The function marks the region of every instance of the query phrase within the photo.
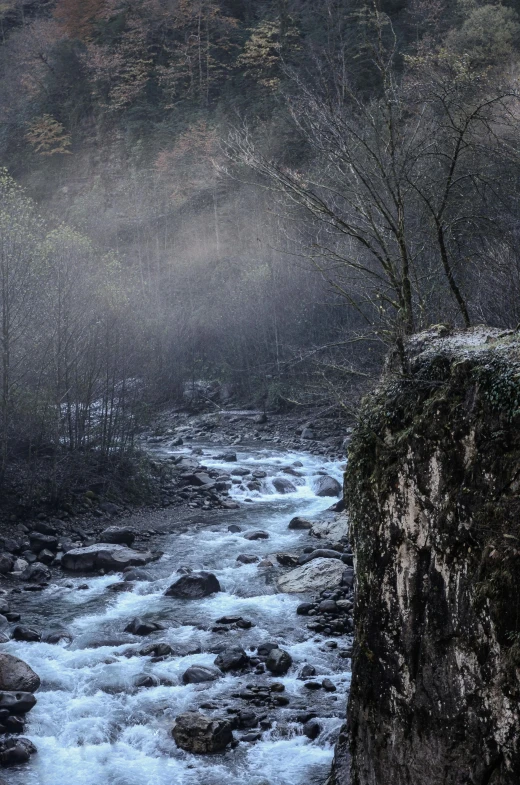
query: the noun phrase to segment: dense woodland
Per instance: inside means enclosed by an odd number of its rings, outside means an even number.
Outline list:
[[[484,322],[513,329],[520,321],[519,199],[520,195],[519,115],[520,3],[471,0],[89,0],[1,0],[0,5],[0,344],[0,475],[4,482],[16,461],[46,457],[56,492],[62,456],[94,450],[105,458],[130,450],[135,430],[159,404],[179,399],[194,381],[218,382],[236,401],[281,408],[308,404],[349,407],[377,372],[389,345],[398,349],[409,333],[439,321],[461,326]]]

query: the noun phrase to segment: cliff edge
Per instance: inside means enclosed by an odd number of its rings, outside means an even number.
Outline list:
[[[357,586],[355,618],[356,638],[347,728],[340,738],[331,782],[358,785],[519,785],[520,776],[520,335],[481,327],[451,334],[442,326],[413,337],[407,348],[409,371],[404,377],[388,370],[376,391],[366,400],[350,446],[345,486],[356,564]]]

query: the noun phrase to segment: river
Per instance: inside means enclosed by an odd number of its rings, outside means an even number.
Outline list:
[[[237,565],[236,557],[243,552],[261,557],[277,552],[300,550],[309,543],[309,533],[288,530],[288,521],[295,515],[319,518],[332,500],[315,496],[313,485],[320,470],[340,479],[340,464],[307,454],[239,447],[237,466],[266,471],[260,491],[233,490],[233,498],[240,502],[239,511],[201,513],[200,524],[160,538],[153,545],[165,552],[163,558],[147,567],[153,580],[136,583],[132,591],[117,594],[108,588],[122,576],[59,578],[41,593],[13,594],[12,609],[21,612],[24,624],[66,629],[74,638],[58,645],[9,641],[2,649],[28,662],[42,679],[37,705],[29,715],[26,734],[39,749],[28,766],[3,773],[10,785],[289,785],[321,785],[325,781],[345,709],[350,679],[349,660],[339,658],[336,650],[325,644],[335,639],[309,633],[306,617],[296,615],[296,608],[307,596],[277,593],[272,570],[259,569],[257,564]],[[249,684],[265,684],[275,680],[270,674],[228,674],[212,683],[184,686],[181,675],[192,664],[212,665],[216,655],[211,651],[223,643],[238,643],[250,653],[260,643],[274,640],[291,654],[294,664],[286,675],[275,679],[283,682],[290,705],[266,712],[273,724],[256,743],[242,742],[222,755],[194,756],[177,748],[170,733],[177,714],[213,702],[220,714],[242,702],[232,695]],[[165,589],[179,577],[177,571],[182,566],[215,572],[224,591],[201,600],[179,600],[164,596]],[[305,663],[313,665],[321,678],[329,676],[338,691],[307,691],[297,673]],[[299,462],[296,492],[277,494],[269,479],[294,462]],[[139,639],[123,630],[135,615],[164,623],[167,629]],[[253,621],[253,628],[222,633],[210,631],[218,617],[237,614]],[[322,730],[315,742],[303,736],[296,714],[306,709],[316,711]],[[147,643],[160,640],[169,643],[177,654],[157,663],[138,653]],[[243,530],[262,529],[269,533],[269,539],[249,541],[227,529],[232,522]],[[201,462],[228,472],[230,465],[217,461],[217,449],[198,444],[205,450]],[[135,688],[134,680],[143,673],[155,675],[160,683],[150,688]]]

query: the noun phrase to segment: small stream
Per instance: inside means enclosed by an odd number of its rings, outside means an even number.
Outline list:
[[[319,471],[341,478],[340,465],[311,455],[256,448],[239,448],[237,466],[266,471],[260,491],[233,490],[233,497],[241,504],[239,511],[201,513],[201,525],[154,540],[154,546],[165,552],[163,558],[147,567],[154,580],[136,583],[132,592],[112,593],[108,586],[121,580],[121,576],[60,578],[43,592],[13,595],[12,608],[22,613],[23,623],[69,630],[74,640],[57,645],[9,641],[2,649],[27,661],[42,678],[37,705],[29,715],[26,735],[37,745],[38,753],[27,767],[2,772],[10,785],[280,785],[324,785],[345,708],[350,679],[349,660],[339,658],[324,636],[311,634],[296,608],[307,596],[277,593],[272,569],[259,569],[257,564],[239,566],[235,560],[241,552],[263,557],[279,551],[295,551],[310,543],[308,533],[288,530],[288,522],[295,514],[318,519],[333,500],[316,496],[312,486]],[[231,695],[250,685],[282,680],[290,705],[267,712],[274,725],[255,743],[242,742],[222,755],[194,756],[177,748],[170,734],[176,715],[212,701],[225,716],[227,706],[248,705]],[[285,677],[273,677],[269,674],[228,674],[212,683],[183,686],[182,675],[191,664],[212,665],[216,655],[210,651],[223,643],[240,643],[251,655],[259,643],[274,640],[291,654],[295,662]],[[182,566],[215,572],[224,591],[201,600],[179,600],[164,596],[165,589],[178,578],[177,570]],[[313,665],[321,678],[330,677],[337,689],[335,693],[305,690],[297,674],[305,663]],[[280,475],[280,468],[299,462],[296,492],[283,495],[274,491],[270,478]],[[135,615],[167,624],[168,628],[140,639],[123,630]],[[306,709],[316,711],[323,730],[314,742],[304,737],[295,716]],[[239,615],[251,620],[255,626],[222,634],[210,631],[216,620],[225,615]],[[177,654],[158,663],[138,651],[154,640],[168,642]],[[249,541],[227,529],[231,522],[246,530],[262,529],[270,533],[267,540]],[[203,465],[229,471],[230,464],[218,463],[218,449],[204,447]],[[159,686],[136,689],[134,679],[145,673],[158,677]]]

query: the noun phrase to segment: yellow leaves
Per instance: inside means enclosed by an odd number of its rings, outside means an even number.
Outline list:
[[[58,154],[70,154],[71,137],[65,130],[64,126],[49,114],[44,114],[31,122],[25,138],[32,147],[35,153],[46,156],[50,156]]]
[[[282,41],[280,23],[266,20],[253,29],[250,37],[245,44],[243,51],[237,60],[237,65],[243,68],[245,74],[251,77],[263,86],[273,90],[277,88],[280,80],[278,74],[282,59],[282,51],[286,49],[297,50],[299,35],[297,28],[291,24],[288,28]]]

